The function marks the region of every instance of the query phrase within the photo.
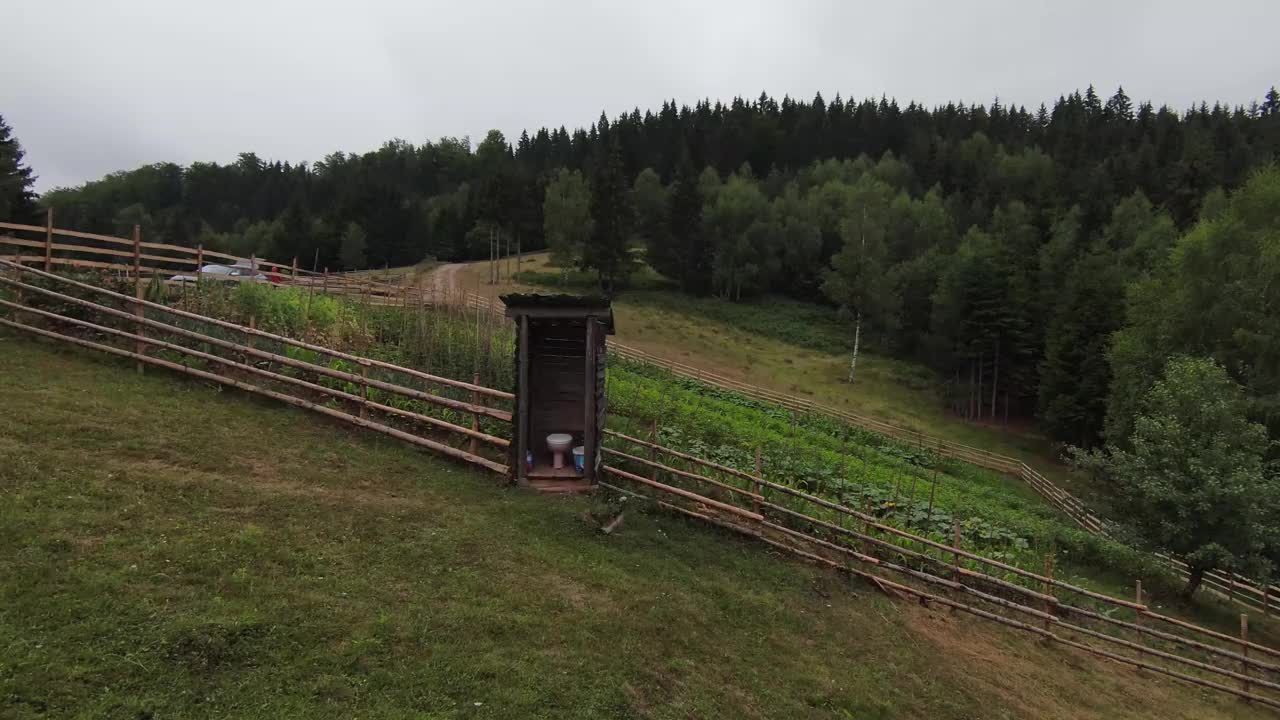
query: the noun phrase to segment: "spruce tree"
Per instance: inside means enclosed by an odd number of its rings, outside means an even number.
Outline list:
[[[704,199],[700,189],[699,176],[686,156],[678,165],[671,189],[669,237],[672,244],[655,255],[654,261],[660,264],[659,271],[678,280],[683,291],[695,295],[706,295],[710,290],[711,260],[709,246],[702,222]]]
[[[13,136],[11,128],[0,115],[0,221],[25,223],[33,221],[36,210],[33,188],[35,177],[30,167],[24,164],[24,152],[17,138]]]
[[[345,270],[355,270],[364,268],[368,264],[365,251],[367,237],[365,231],[357,224],[352,222],[347,224],[341,240],[340,259]]]
[[[637,265],[631,245],[631,235],[634,221],[628,195],[628,185],[623,173],[620,148],[616,141],[610,144],[607,154],[598,165],[591,184],[591,214],[593,221],[593,233],[583,252],[583,266],[596,271],[601,291],[611,298],[626,282]]]
[[[1115,309],[1123,300],[1123,278],[1117,264],[1116,254],[1100,244],[1074,264],[1054,307],[1046,335],[1044,357],[1039,369],[1039,413],[1042,425],[1053,438],[1082,447],[1091,447],[1101,440],[1111,370],[1106,360],[1110,334],[1118,327],[1120,319]]]
[[[1267,116],[1274,115],[1280,112],[1280,95],[1275,86],[1272,86],[1265,96],[1262,106],[1262,115]]]

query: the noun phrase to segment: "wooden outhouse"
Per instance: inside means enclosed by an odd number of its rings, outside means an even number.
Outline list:
[[[547,491],[573,491],[592,488],[601,461],[599,449],[605,423],[606,407],[605,388],[606,336],[614,332],[611,306],[605,298],[565,295],[509,294],[500,296],[506,307],[506,316],[516,322],[515,392],[516,398],[513,415],[510,465],[516,482]],[[556,467],[557,453],[553,447],[563,448],[568,447],[560,453],[561,467]]]

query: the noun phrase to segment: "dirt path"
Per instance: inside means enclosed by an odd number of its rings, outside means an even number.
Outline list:
[[[465,263],[448,263],[436,267],[430,274],[430,288],[434,297],[449,297],[458,287],[457,277],[458,272],[464,267]]]

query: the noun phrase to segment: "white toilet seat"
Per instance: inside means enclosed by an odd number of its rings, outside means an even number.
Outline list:
[[[556,469],[560,469],[564,467],[564,454],[572,447],[573,443],[572,435],[564,433],[552,433],[547,436],[547,443],[548,449],[552,452],[553,460],[552,468]]]

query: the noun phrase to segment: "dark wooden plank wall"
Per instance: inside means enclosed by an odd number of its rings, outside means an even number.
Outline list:
[[[585,328],[582,322],[560,322],[534,321],[530,323],[529,376],[530,417],[529,422],[529,446],[540,461],[548,456],[545,439],[548,434],[555,432],[569,432],[580,440],[584,432],[583,399],[586,347]]]
[[[607,407],[606,386],[606,335],[602,326],[597,326],[598,330],[595,336],[595,346],[594,351],[596,356],[595,365],[595,423],[596,431],[593,445],[592,454],[596,470],[601,466],[602,456],[600,452],[601,440],[605,427]]]

